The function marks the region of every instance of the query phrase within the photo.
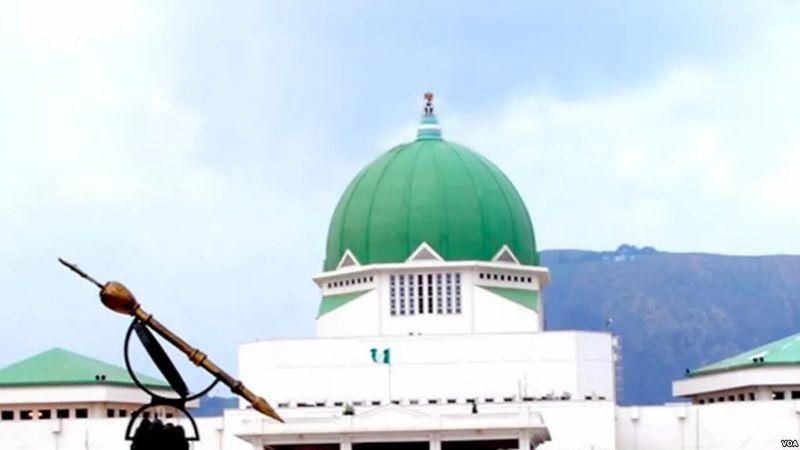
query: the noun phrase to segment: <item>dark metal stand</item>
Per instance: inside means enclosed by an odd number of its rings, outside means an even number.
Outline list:
[[[199,398],[205,395],[221,381],[217,377],[210,385],[198,393],[191,395],[183,379],[162,347],[145,323],[136,317],[132,322],[126,334],[124,344],[124,357],[127,370],[134,383],[151,397],[150,402],[136,409],[132,414],[125,433],[125,440],[132,441],[131,450],[148,450],[152,448],[165,448],[174,449],[188,448],[188,441],[196,441],[200,439],[198,427],[193,417],[186,409],[186,403]],[[129,355],[129,347],[131,335],[135,331],[147,352],[178,397],[174,398],[165,397],[155,393],[141,382],[132,368]],[[159,407],[164,406],[174,408],[184,415],[190,422],[193,434],[187,437],[181,426],[164,425],[154,414],[152,423],[146,415],[133,435],[131,434],[134,424],[148,409]]]

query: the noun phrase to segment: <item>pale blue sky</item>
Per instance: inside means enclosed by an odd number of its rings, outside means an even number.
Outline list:
[[[799,253],[800,129],[800,5],[795,1],[375,2],[137,2],[125,0],[13,1],[0,3],[0,282],[6,325],[0,328],[0,365],[55,345],[117,361],[125,320],[101,309],[91,288],[56,265],[56,255],[74,259],[99,278],[124,280],[147,307],[228,365],[235,366],[235,344],[249,339],[312,335],[319,295],[309,277],[321,268],[327,222],[338,197],[357,170],[392,145],[412,138],[424,90],[434,90],[445,137],[469,145],[493,160],[516,183],[532,214],[540,248],[610,249],[624,242],[670,250],[748,254]]]

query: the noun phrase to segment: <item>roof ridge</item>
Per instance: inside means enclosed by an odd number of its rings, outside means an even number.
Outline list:
[[[104,361],[100,359],[59,347],[54,347],[0,368],[0,385],[44,385],[101,383],[135,385],[126,367]],[[149,386],[168,387],[165,381],[155,377],[136,372],[135,373],[142,383]],[[104,375],[101,380],[97,375]]]
[[[752,360],[758,354],[762,359],[758,364],[768,364],[791,363],[786,361],[773,361],[769,359],[770,354],[771,355],[787,349],[775,347],[795,341],[800,342],[800,333],[795,333],[788,336],[739,352],[734,355],[700,367],[689,374],[703,374],[734,369],[751,365],[757,362]],[[798,353],[796,363],[800,364],[800,353]],[[769,358],[763,362],[763,357]]]

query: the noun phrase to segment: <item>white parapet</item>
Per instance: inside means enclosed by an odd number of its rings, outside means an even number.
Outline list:
[[[800,365],[795,365],[773,366],[763,366],[739,368],[715,373],[701,374],[673,381],[673,396],[680,397],[694,397],[706,394],[751,388],[754,392],[757,387],[784,386],[800,386]]]
[[[554,331],[550,332],[329,338],[262,341],[239,345],[239,375],[246,384],[275,403],[387,402],[392,401],[418,402],[462,400],[476,398],[530,400],[564,398],[572,400],[614,400],[614,366],[611,335],[607,333],[575,331]],[[383,363],[384,350],[388,350],[390,363]],[[379,355],[377,363],[372,358],[373,350]]]
[[[77,385],[64,384],[49,386],[45,385],[23,386],[9,386],[0,388],[0,405],[31,404],[59,404],[82,403],[107,403],[144,404],[149,402],[150,396],[134,386],[121,386],[106,384],[95,384]],[[169,389],[152,389],[157,393],[168,397],[173,394]]]
[[[406,407],[394,405],[360,408],[352,415],[344,415],[330,409],[323,409],[287,416],[285,425],[246,410],[226,411],[226,423],[230,428],[226,431],[251,443],[255,449],[270,445],[335,444],[369,442],[428,442],[432,441],[505,440],[517,441],[520,436],[524,436],[537,444],[551,439],[540,413],[526,408],[511,408],[472,414],[468,408],[438,407]]]
[[[253,449],[262,449],[265,445],[298,444],[338,444],[345,449],[354,444],[372,442],[430,442],[430,448],[438,448],[442,442],[491,440],[498,441],[529,442],[542,450],[613,450],[615,443],[615,405],[610,401],[540,401],[528,403],[524,402],[479,404],[475,411],[470,404],[356,406],[350,415],[342,415],[341,408],[328,407],[279,409],[287,424],[280,424],[249,410],[228,410],[225,414],[225,430],[227,436],[235,436],[250,443]]]
[[[786,440],[798,441],[798,414],[800,402],[788,401],[757,401],[753,402],[728,402],[708,405],[672,404],[657,406],[643,406],[621,407],[617,408],[617,450],[697,449],[710,450],[726,450],[733,449],[756,450],[788,447],[781,443]]]
[[[128,424],[128,418],[116,418],[114,419],[62,419],[0,422],[0,449],[24,450],[121,450],[129,448],[131,443],[124,438],[126,428]],[[232,445],[224,446],[223,418],[196,418],[201,440],[193,444],[193,450],[249,450],[253,448],[240,439],[231,437]],[[190,425],[186,419],[174,420],[188,430]]]

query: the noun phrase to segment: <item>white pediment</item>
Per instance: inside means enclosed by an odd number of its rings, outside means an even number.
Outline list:
[[[505,243],[491,261],[496,262],[505,262],[509,263],[520,264],[518,259],[511,250]]]
[[[422,242],[406,261],[406,262],[419,261],[444,261],[444,259],[429,245],[425,242]]]
[[[354,266],[359,266],[360,264],[357,259],[352,253],[349,249],[344,253],[337,266],[337,270],[345,267]]]

